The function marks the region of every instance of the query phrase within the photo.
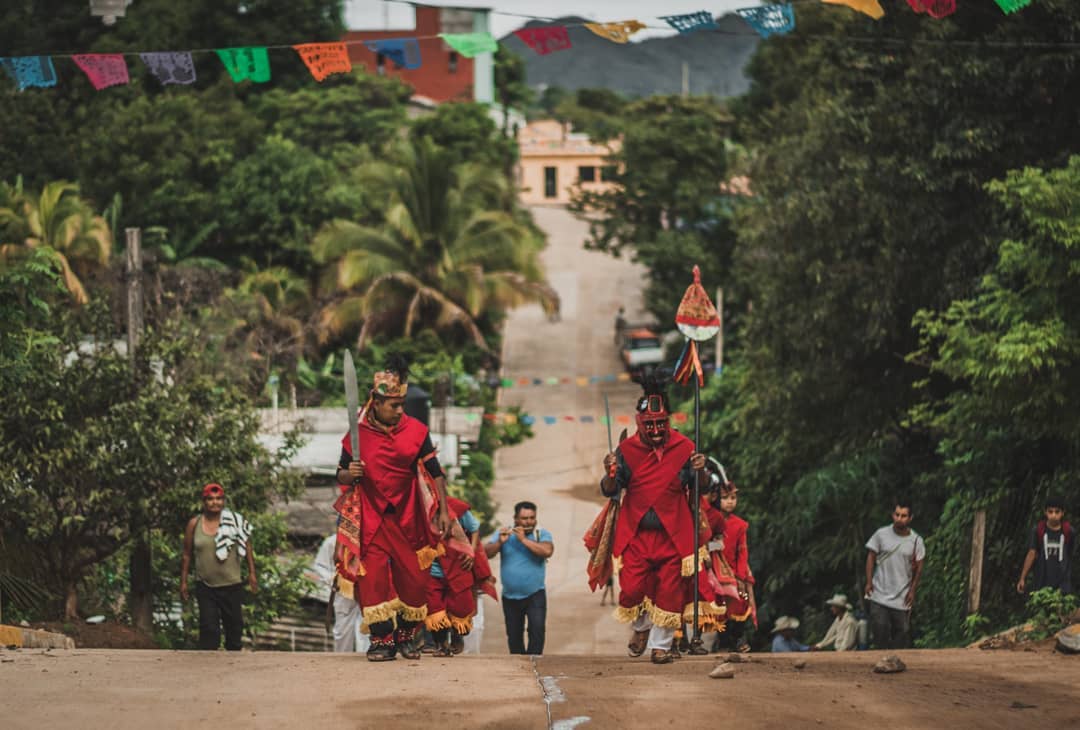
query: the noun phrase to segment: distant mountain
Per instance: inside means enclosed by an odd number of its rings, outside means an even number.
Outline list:
[[[540,56],[512,33],[499,40],[525,60],[527,83],[534,88],[557,86],[570,90],[581,88],[607,88],[631,97],[680,93],[682,88],[682,65],[685,60],[689,67],[689,89],[691,94],[711,94],[720,97],[738,96],[749,88],[749,81],[743,71],[761,39],[738,15],[730,14],[716,19],[721,32],[708,31],[622,44],[607,41],[583,27],[568,28],[572,49]],[[531,21],[524,26],[560,24],[574,25],[589,21],[578,17],[564,17],[552,22]]]

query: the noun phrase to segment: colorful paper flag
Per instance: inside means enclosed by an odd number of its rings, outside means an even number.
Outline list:
[[[746,21],[763,38],[767,38],[771,35],[778,34],[786,34],[795,28],[795,15],[791,6],[787,4],[773,4],[771,5],[740,9],[735,12]]]
[[[234,82],[238,83],[248,79],[256,83],[269,82],[271,74],[267,51],[267,47],[237,47],[235,48],[216,49],[217,54]]]
[[[193,59],[190,52],[154,52],[152,53],[141,53],[140,57],[143,62],[162,85],[175,84],[192,85],[196,79],[196,73]]]
[[[72,57],[74,61],[87,76],[94,88],[99,91],[105,88],[116,85],[124,85],[129,83],[129,73],[124,57],[120,54],[79,54]]]
[[[314,43],[293,45],[293,47],[307,67],[315,80],[321,82],[330,75],[338,73],[350,73],[352,68],[345,43],[334,43]]]
[[[612,42],[622,44],[627,44],[632,35],[646,27],[644,24],[637,20],[627,20],[622,21],[603,23],[585,23],[585,27],[595,34]]]
[[[842,5],[847,6],[857,11],[867,15],[876,20],[884,16],[884,11],[878,0],[821,0],[826,3]],[[1011,0],[1003,0],[1008,3]]]
[[[552,425],[556,423],[558,419],[553,416],[544,416],[543,419],[546,425]]]
[[[908,0],[909,6],[917,13],[921,13],[925,12],[935,19],[940,19],[948,16],[954,13],[956,9],[956,0]]]
[[[489,33],[444,34],[439,36],[459,54],[467,58],[471,58],[485,52],[495,52],[498,47],[497,40]]]
[[[683,386],[689,383],[691,376],[695,375],[699,387],[704,387],[704,375],[698,352],[696,340],[688,339],[683,351],[675,367],[673,374],[673,380]]]
[[[689,33],[706,29],[717,29],[718,27],[711,13],[705,10],[692,13],[679,15],[665,16],[661,16],[661,19],[665,21],[680,33]]]
[[[57,80],[54,66],[50,56],[23,56],[21,57],[8,57],[0,58],[0,65],[4,70],[17,85],[20,91],[30,87],[37,87],[44,88],[56,86]]]
[[[422,64],[420,47],[416,38],[400,38],[369,41],[365,41],[364,45],[371,51],[390,59],[398,69],[415,69],[420,68]]]
[[[566,50],[572,47],[566,26],[539,26],[541,27],[525,28],[515,31],[514,34],[539,55],[545,55],[558,51]]]
[[[1029,5],[1033,0],[995,0],[1001,9],[1006,14],[1010,14]]]

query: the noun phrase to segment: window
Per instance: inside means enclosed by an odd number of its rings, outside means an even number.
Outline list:
[[[458,69],[458,54],[454,51],[450,51],[448,59],[448,71],[452,74],[456,74]]]
[[[376,53],[376,71],[377,75],[381,76],[385,75],[386,71],[385,66],[386,60],[384,54],[380,53]]]
[[[578,166],[578,178],[580,183],[591,183],[596,181],[596,168],[593,166]]]
[[[557,167],[544,167],[544,192],[545,198],[557,198]]]
[[[617,169],[616,166],[603,166],[601,169],[601,181],[605,181],[605,182],[614,180],[617,173]]]

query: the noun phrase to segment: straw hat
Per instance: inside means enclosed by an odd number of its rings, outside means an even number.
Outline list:
[[[772,633],[776,633],[781,631],[790,629],[793,630],[798,628],[800,624],[799,620],[797,618],[786,616],[781,616],[776,621]]]
[[[849,610],[851,606],[844,594],[837,593],[825,603],[829,606],[838,606]]]

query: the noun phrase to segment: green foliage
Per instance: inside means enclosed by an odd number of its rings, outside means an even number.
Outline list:
[[[482,166],[490,166],[496,170],[504,170],[506,161],[514,159],[516,152],[514,141],[501,135],[490,115],[486,105],[472,102],[439,105],[432,113],[420,117],[413,122],[410,132],[411,138],[417,143],[426,138],[447,151],[450,166],[454,166],[466,163]]]
[[[1080,599],[1071,594],[1064,594],[1055,588],[1044,588],[1031,593],[1027,602],[1027,608],[1030,618],[1031,630],[1025,632],[1024,639],[1037,641],[1050,637],[1070,624],[1073,615],[1080,604]]]
[[[983,635],[984,630],[990,622],[988,618],[976,612],[965,617],[964,622],[964,632],[966,640],[973,641]]]
[[[592,141],[597,142],[609,141],[623,132],[625,124],[627,101],[616,92],[609,89],[596,89],[582,88],[562,99],[554,109],[554,116],[561,121],[570,123],[574,131],[587,134]]]

